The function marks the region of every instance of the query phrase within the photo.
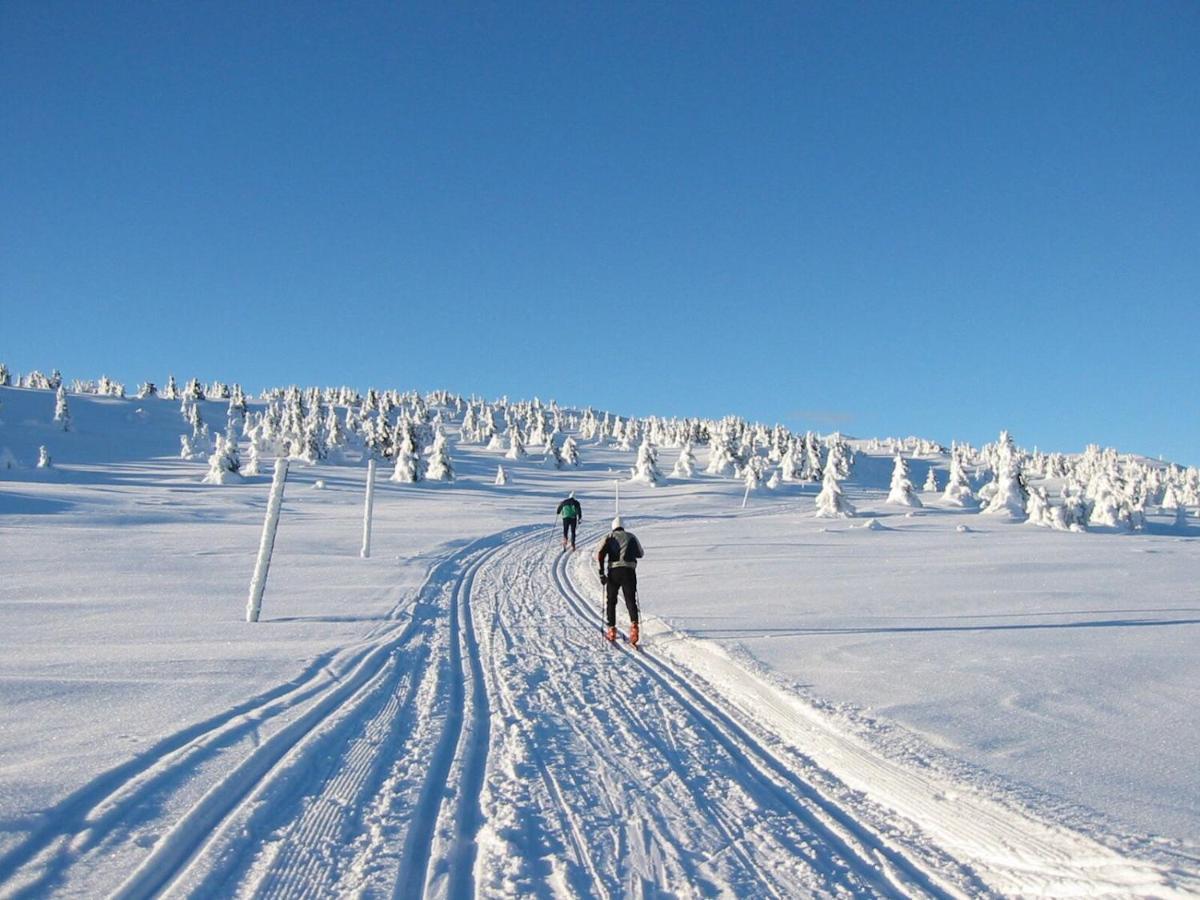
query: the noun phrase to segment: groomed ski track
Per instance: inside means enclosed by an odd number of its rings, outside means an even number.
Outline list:
[[[388,619],[357,643],[314,660],[299,677],[167,738],[65,798],[0,856],[0,896],[475,897],[829,896],[1184,895],[1168,873],[938,776],[888,760],[807,704],[756,677],[719,652],[648,621],[645,652],[601,641],[598,588],[584,553],[564,554],[545,526],[512,528],[459,548],[436,563],[419,593],[398,600]]]

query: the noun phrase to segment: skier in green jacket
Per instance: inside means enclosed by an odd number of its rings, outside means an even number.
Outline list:
[[[563,533],[562,541],[564,550],[568,545],[568,534],[570,548],[573,552],[576,548],[576,533],[577,525],[582,519],[582,510],[579,501],[575,499],[575,495],[572,491],[568,497],[559,503],[555,515],[562,517]]]

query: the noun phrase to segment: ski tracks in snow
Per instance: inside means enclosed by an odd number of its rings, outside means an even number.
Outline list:
[[[568,557],[547,541],[547,530],[515,528],[470,544],[434,566],[421,590],[360,642],[314,660],[298,678],[167,738],[68,796],[0,856],[0,896],[105,895],[134,898],[164,895],[440,897],[976,896],[994,894],[1172,894],[1171,880],[1151,865],[1131,862],[1077,834],[1027,817],[1018,810],[883,758],[802,700],[764,682],[703,642],[667,641],[661,628],[645,654],[601,641],[599,597],[576,586]]]

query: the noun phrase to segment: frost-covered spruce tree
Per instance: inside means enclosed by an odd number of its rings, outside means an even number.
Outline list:
[[[823,481],[823,473],[820,449],[818,440],[815,434],[808,432],[805,437],[805,454],[803,474],[806,479],[812,482]]]
[[[1020,457],[1009,433],[1003,431],[992,455],[992,466],[995,473],[994,489],[990,493],[990,499],[982,510],[983,514],[1002,515],[1016,520],[1024,516],[1027,500],[1027,492],[1022,478]]]
[[[563,468],[564,462],[563,455],[561,450],[553,436],[546,438],[543,462],[543,466],[553,468],[559,470]]]
[[[1090,526],[1109,527],[1124,531],[1131,530],[1134,524],[1132,514],[1128,504],[1124,499],[1108,473],[1101,471],[1090,481],[1087,490],[1090,501],[1088,520]]]
[[[512,460],[518,460],[526,456],[525,443],[519,427],[514,423],[508,429],[508,438],[509,448],[504,457]]]
[[[326,457],[336,462],[342,460],[349,441],[347,434],[335,407],[330,404],[323,425],[323,443]]]
[[[655,486],[661,482],[662,477],[657,465],[657,453],[647,437],[639,445],[637,458],[634,466],[631,470],[631,482],[643,483]]]
[[[824,518],[846,518],[855,516],[856,511],[852,504],[846,499],[840,487],[835,467],[827,466],[823,477],[822,488],[816,498],[816,508],[814,516]]]
[[[936,492],[940,489],[937,481],[935,468],[932,465],[928,470],[926,479],[923,486],[923,490],[926,492]]]
[[[1026,523],[1041,527],[1055,527],[1056,523],[1054,513],[1047,494],[1044,488],[1037,486],[1031,486],[1028,491],[1028,498],[1025,511],[1026,515]],[[1065,527],[1065,519],[1062,526]]]
[[[196,459],[199,455],[195,447],[192,436],[188,434],[180,434],[180,441],[181,447],[179,455],[181,459],[190,461]]]
[[[485,443],[487,450],[494,451],[500,451],[505,449],[504,439],[500,431],[496,429],[495,425],[491,420],[486,420],[481,427],[481,436],[480,440]]]
[[[527,439],[525,442],[527,446],[545,446],[547,439],[544,414],[539,411],[532,415]]]
[[[565,463],[574,467],[578,467],[582,464],[578,448],[578,444],[572,436],[568,436],[564,442],[562,450],[562,456]]]
[[[56,402],[54,416],[54,420],[64,432],[70,430],[71,418],[65,388],[60,384],[56,392]]]
[[[262,450],[261,441],[257,429],[252,429],[249,435],[248,456],[247,462],[242,466],[241,473],[246,476],[256,476],[260,474],[261,470],[261,460]]]
[[[239,472],[240,466],[236,446],[230,446],[223,434],[217,434],[215,449],[209,459],[209,470],[202,480],[206,484],[212,484],[221,485],[242,480]]]
[[[446,435],[440,427],[435,430],[433,442],[427,466],[426,475],[429,480],[438,481],[453,481],[455,477],[452,461],[448,452]]]
[[[173,374],[169,374],[167,383],[161,395],[164,399],[171,400],[175,400],[180,399],[179,392],[175,378]]]
[[[1179,509],[1182,505],[1179,493],[1173,483],[1168,483],[1165,488],[1159,505],[1162,512],[1173,512]]]
[[[420,449],[416,439],[412,424],[406,419],[402,419],[398,427],[398,438],[393,448],[394,460],[394,471],[389,480],[400,483],[415,483],[421,480],[424,474],[421,462]]]
[[[709,462],[705,470],[707,474],[716,475],[723,475],[727,473],[735,466],[736,462],[732,449],[729,435],[723,431],[713,435],[710,444],[710,451]]]
[[[0,387],[6,387],[11,386],[11,375],[10,371],[6,365],[0,362]]]
[[[502,465],[498,465],[497,472],[494,482],[495,485],[499,486],[503,486],[507,485],[509,480],[507,474]]]
[[[797,458],[797,447],[795,439],[789,439],[780,456],[778,473],[783,482],[792,482],[799,479],[799,466]]]
[[[909,470],[906,462],[901,454],[897,453],[895,457],[894,465],[887,502],[893,504],[909,507],[919,508],[924,506],[916,495],[914,487],[909,479]]]
[[[156,385],[152,382],[147,381],[140,384],[137,392],[135,396],[136,399],[144,399],[156,396],[157,392]]]
[[[961,454],[956,448],[951,451],[950,468],[947,483],[942,497],[945,502],[961,507],[974,504],[975,498],[963,468]]]
[[[39,447],[39,452],[37,464],[36,463],[37,468],[49,468],[53,467],[52,459],[48,450],[44,444]]]
[[[772,473],[769,479],[767,480],[766,485],[768,489],[773,490],[777,489],[781,483],[780,471],[777,467]]]
[[[840,433],[836,432],[827,439],[828,452],[825,465],[835,467],[837,477],[841,480],[847,479],[852,471],[854,456],[854,450]]]
[[[682,479],[689,479],[693,477],[696,462],[693,453],[692,442],[686,439],[681,448],[680,453],[675,463],[671,473],[671,478]]]

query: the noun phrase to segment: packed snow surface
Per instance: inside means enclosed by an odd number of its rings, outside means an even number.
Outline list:
[[[1137,533],[1057,531],[981,514],[926,491],[913,511],[887,503],[894,452],[857,443],[858,461],[841,486],[859,518],[814,518],[819,480],[785,481],[748,493],[741,477],[705,474],[709,447],[695,446],[695,476],[630,482],[639,451],[577,436],[581,465],[545,466],[544,447],[466,442],[450,409],[443,412],[454,481],[391,482],[383,465],[376,480],[370,558],[361,558],[365,468],[351,449],[339,465],[292,462],[259,623],[243,620],[272,471],[204,485],[209,458],[181,459],[179,402],[70,395],[70,430],[55,422],[53,391],[0,388],[0,485],[0,896],[769,896],[1189,896],[1200,892],[1200,660],[1199,521],[1152,510]],[[619,480],[621,514],[647,551],[639,570],[644,650],[603,642],[593,548],[607,531]],[[584,507],[578,553],[563,552],[554,507],[572,489]],[[910,481],[923,484],[932,465],[944,484],[948,454],[909,455]],[[205,422],[222,423],[226,404],[199,401]],[[657,469],[672,472],[680,449],[661,448]],[[34,467],[44,444],[54,464]]]

